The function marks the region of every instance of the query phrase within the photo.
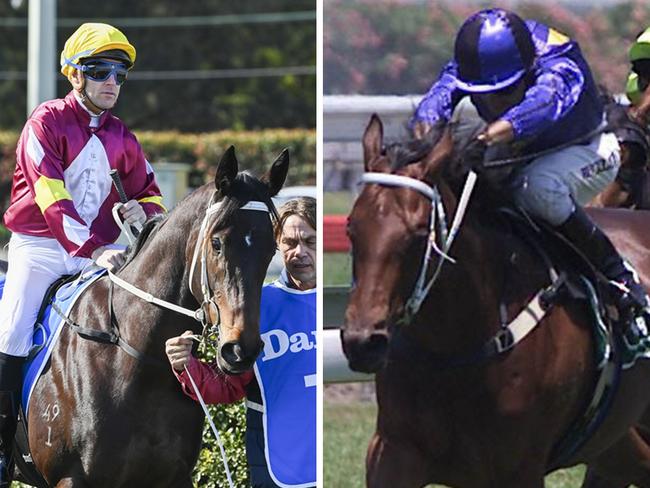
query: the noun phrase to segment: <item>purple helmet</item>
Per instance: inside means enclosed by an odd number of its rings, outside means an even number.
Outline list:
[[[514,13],[501,9],[488,9],[476,13],[469,17],[460,28],[455,43],[455,57],[458,67],[458,78],[457,85],[460,89],[472,93],[485,93],[501,90],[519,81],[535,61],[535,48],[531,34],[524,21]]]

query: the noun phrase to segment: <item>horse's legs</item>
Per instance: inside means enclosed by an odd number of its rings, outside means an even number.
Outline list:
[[[366,462],[366,483],[368,488],[418,488],[427,484],[425,468],[427,463],[421,458],[420,454],[404,445],[396,445],[388,443],[376,433],[371,440],[368,448]]]

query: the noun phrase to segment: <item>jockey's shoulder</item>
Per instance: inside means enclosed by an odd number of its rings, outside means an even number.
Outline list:
[[[578,45],[567,35],[555,29],[535,20],[527,20],[526,24],[532,36],[538,56],[543,58],[546,57],[553,57],[566,54]]]

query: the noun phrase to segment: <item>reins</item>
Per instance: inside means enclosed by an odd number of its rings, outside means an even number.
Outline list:
[[[406,302],[404,315],[400,321],[408,324],[419,311],[432,286],[438,278],[445,260],[455,263],[454,259],[449,256],[449,251],[460,227],[476,182],[477,176],[476,172],[470,171],[465,182],[453,220],[450,228],[447,227],[447,221],[444,207],[440,193],[436,186],[432,187],[421,181],[407,176],[372,172],[367,172],[362,175],[360,184],[377,184],[386,186],[408,188],[413,189],[428,199],[431,203],[431,207],[429,223],[429,233],[420,271],[411,295]],[[427,277],[432,251],[436,252],[440,257],[431,278],[427,281]]]
[[[207,250],[204,242],[209,222],[212,216],[219,211],[223,201],[214,202],[216,191],[210,201],[201,224],[194,251],[188,281],[189,290],[192,291],[192,283],[197,257],[200,251],[201,271],[201,292],[203,296],[203,301],[198,309],[192,310],[158,298],[125,281],[110,271],[108,273],[110,279],[113,283],[145,301],[152,304],[192,318],[201,323],[205,331],[209,324],[216,328],[220,322],[220,312],[210,288],[207,272]],[[242,210],[263,211],[270,214],[270,210],[263,201],[250,201],[238,209]],[[208,324],[208,308],[211,304],[217,311],[217,323]],[[125,224],[118,219],[120,228],[124,230]]]
[[[466,178],[451,226],[447,228],[447,221],[441,194],[436,186],[432,187],[419,180],[406,176],[382,173],[369,172],[362,174],[360,184],[372,184],[413,189],[430,200],[431,206],[427,244],[418,276],[413,290],[405,305],[404,314],[399,320],[398,324],[409,325],[419,311],[431,288],[438,278],[445,261],[456,262],[448,253],[459,230],[477,179],[477,174],[471,170]],[[564,280],[556,280],[550,287],[540,290],[526,305],[515,318],[508,323],[503,323],[496,335],[489,339],[476,351],[461,358],[447,359],[443,362],[447,366],[462,366],[487,359],[511,350],[529,334],[543,318],[548,308],[545,297],[553,295]],[[435,251],[440,257],[431,276],[427,282],[432,252]]]
[[[200,253],[201,270],[200,281],[203,301],[198,309],[194,310],[188,309],[164,300],[157,298],[120,278],[110,271],[108,272],[111,282],[119,286],[134,295],[152,304],[192,318],[201,323],[203,327],[203,340],[208,324],[208,307],[213,306],[217,314],[217,322],[210,325],[218,331],[221,315],[210,286],[207,271],[207,250],[205,244],[205,239],[211,217],[220,210],[223,200],[215,202],[216,191],[211,198],[202,221],[193,254],[188,281],[188,285],[191,292],[195,268]],[[228,464],[226,452],[213,419],[199,390],[194,379],[185,365],[184,369],[188,377],[219,446],[226,475],[230,488],[235,488]],[[265,202],[251,200],[238,209],[241,210],[260,211],[272,213]],[[132,234],[126,231],[127,227],[114,212],[118,226],[126,233],[132,245],[134,241]],[[120,338],[117,333],[118,344],[129,354],[133,355],[126,347],[134,349]]]

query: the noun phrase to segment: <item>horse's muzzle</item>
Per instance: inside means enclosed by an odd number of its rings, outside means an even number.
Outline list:
[[[350,369],[354,371],[365,373],[375,373],[384,367],[388,349],[388,332],[386,329],[374,330],[369,330],[361,329],[359,330],[341,329],[341,338],[344,353],[347,357]]]
[[[251,369],[263,346],[261,339],[258,344],[252,348],[245,348],[239,341],[230,341],[223,344],[219,347],[218,362],[220,367],[226,374],[235,375],[240,374]]]

